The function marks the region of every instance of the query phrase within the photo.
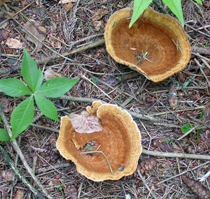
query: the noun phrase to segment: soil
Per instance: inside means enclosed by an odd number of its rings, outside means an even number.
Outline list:
[[[35,118],[31,126],[16,138],[21,152],[36,176],[52,198],[92,198],[96,199],[103,198],[124,198],[128,199],[173,198],[191,199],[198,198],[210,198],[209,192],[210,188],[210,177],[206,177],[202,182],[198,180],[210,171],[210,119],[209,115],[210,105],[210,1],[204,0],[202,6],[191,0],[183,0],[182,4],[185,23],[184,28],[187,34],[192,50],[191,58],[186,68],[180,72],[159,83],[154,83],[139,73],[123,65],[116,63],[107,52],[103,39],[104,30],[109,17],[116,11],[131,5],[133,1],[125,0],[100,0],[96,1],[82,0],[71,1],[67,4],[60,4],[55,0],[46,0],[40,1],[23,0],[6,3],[0,7],[0,79],[17,78],[22,80],[20,69],[24,48],[28,51],[45,75],[45,79],[50,78],[45,71],[51,69],[50,75],[54,77],[61,76],[81,79],[63,98],[49,99],[54,103],[58,111],[59,119],[63,116],[82,112],[95,99],[101,100],[107,103],[115,104],[133,113],[133,117],[141,133],[143,149],[150,151],[152,155],[142,153],[139,159],[137,170],[133,174],[116,181],[107,180],[102,182],[94,182],[77,172],[75,164],[69,160],[64,159],[56,148],[56,144],[60,123],[49,119],[42,115],[39,109],[35,106]],[[0,154],[0,198],[39,198],[23,182],[20,177],[14,174],[12,168]],[[20,172],[44,198],[48,198],[41,188],[36,184],[12,145],[8,142],[0,142],[0,144],[9,155],[15,166]],[[3,106],[3,113],[9,122],[13,110],[25,97],[12,98],[0,92],[0,102]],[[68,52],[68,59],[59,56],[52,58],[56,54],[52,51],[62,54]],[[177,153],[191,154],[190,158],[176,157]],[[157,11],[163,12],[154,2],[149,5]],[[175,17],[165,5],[161,3],[162,7],[171,15]],[[40,41],[29,35],[27,31],[31,31]],[[155,152],[167,152],[166,158]],[[11,38],[15,39],[9,47],[7,42]],[[5,129],[5,123],[1,120],[0,127]],[[199,159],[192,155],[201,155]],[[11,19],[4,11],[9,12]],[[84,46],[89,46],[85,51]]]

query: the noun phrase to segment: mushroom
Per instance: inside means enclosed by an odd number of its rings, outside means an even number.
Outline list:
[[[177,20],[171,16],[156,12],[153,9],[147,8],[136,22],[129,29],[130,17],[132,11],[129,7],[115,12],[108,20],[105,30],[105,42],[107,51],[116,62],[126,65],[144,75],[153,82],[159,82],[184,69],[188,63],[191,55],[191,50],[187,35]]]
[[[78,172],[90,179],[94,181],[117,180],[124,176],[131,175],[136,169],[139,157],[142,151],[141,140],[141,135],[136,123],[133,120],[130,114],[116,105],[106,104],[102,104],[99,100],[92,103],[92,108],[88,106],[86,109],[89,114],[98,118],[103,126],[102,130],[90,133],[85,132],[85,127],[84,129],[84,133],[76,132],[73,126],[70,118],[66,116],[61,119],[61,123],[58,140],[56,144],[59,152],[65,159],[73,161],[75,164]]]

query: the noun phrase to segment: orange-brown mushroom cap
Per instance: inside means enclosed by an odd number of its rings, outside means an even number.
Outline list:
[[[107,51],[116,62],[126,65],[144,75],[153,82],[159,82],[184,69],[189,61],[191,54],[191,50],[187,35],[177,20],[170,16],[157,12],[152,9],[148,8],[144,11],[140,18],[129,28],[131,8],[125,8],[114,13],[108,21],[105,30],[105,42]]]
[[[107,104],[103,104],[99,101],[93,102],[93,108],[87,106],[87,112],[100,118],[103,128],[101,131],[88,134],[86,133],[76,133],[68,116],[63,117],[61,121],[61,125],[57,142],[57,148],[63,157],[74,162],[78,172],[79,172],[88,178],[94,181],[113,180],[118,180],[124,176],[131,175],[136,169],[139,157],[142,151],[140,131],[128,112],[115,105]],[[98,151],[102,151],[107,158],[113,171],[113,175],[107,161],[101,153],[83,154],[86,144],[91,142],[98,143],[97,149],[99,147]]]

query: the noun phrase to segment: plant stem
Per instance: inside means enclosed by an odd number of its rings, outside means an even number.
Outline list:
[[[108,164],[112,175],[114,175],[111,165],[108,159],[104,153],[102,152],[104,151],[89,151],[87,152],[82,152],[82,154],[88,154],[99,153],[103,155],[106,160]]]
[[[16,140],[14,139],[11,143],[11,144],[16,152],[19,156],[22,162],[26,169],[33,179],[37,184],[43,192],[49,199],[53,199],[52,196],[49,195],[47,191],[35,175],[32,171],[32,170],[25,159],[25,158],[21,150],[20,149],[18,144]],[[0,113],[2,120],[4,123],[7,131],[11,139],[12,135],[12,132],[5,116],[1,108],[0,109]]]
[[[14,172],[18,177],[33,193],[36,197],[40,199],[44,199],[45,198],[41,195],[42,194],[38,192],[26,178],[22,175],[18,169],[19,168],[16,168],[14,164],[10,158],[8,154],[3,148],[0,144],[0,150],[3,155],[4,161],[11,167]]]

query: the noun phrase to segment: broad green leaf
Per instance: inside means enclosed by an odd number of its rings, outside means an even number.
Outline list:
[[[7,131],[4,129],[0,129],[0,141],[10,141],[10,138]]]
[[[132,17],[130,22],[129,27],[130,28],[140,16],[149,5],[152,1],[153,0],[134,0],[134,4]]]
[[[37,83],[35,89],[36,90],[41,86],[43,79],[43,74],[40,68],[38,70]]]
[[[22,63],[21,69],[21,73],[23,77],[24,80],[31,90],[34,92],[36,88],[37,84],[38,74],[38,70],[37,65],[36,63],[25,49],[24,48],[24,53]]]
[[[188,123],[186,124],[185,125],[181,127],[182,133],[185,134],[192,129],[191,125]]]
[[[32,93],[20,80],[11,78],[6,79],[0,80],[0,90],[1,90],[6,94],[12,97],[18,97],[31,94]]]
[[[36,103],[41,112],[47,117],[53,120],[58,121],[59,121],[57,112],[56,108],[52,102],[44,97],[38,95],[34,95]]]
[[[76,84],[79,79],[71,79],[63,77],[56,77],[58,78],[54,78],[47,81],[38,89],[37,89],[36,93],[44,96],[49,97],[55,98],[59,97],[67,92]]]
[[[19,104],[13,111],[11,115],[11,120],[12,132],[12,136],[11,140],[15,139],[16,137],[26,129],[27,129],[30,124],[31,124],[34,117],[34,106],[33,95],[31,96]]]
[[[193,0],[195,1],[201,5],[202,5],[202,1],[200,0]]]
[[[162,0],[171,10],[177,17],[181,23],[182,25],[183,27],[184,25],[184,21],[182,9],[181,0]]]

